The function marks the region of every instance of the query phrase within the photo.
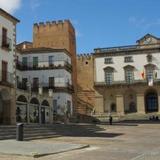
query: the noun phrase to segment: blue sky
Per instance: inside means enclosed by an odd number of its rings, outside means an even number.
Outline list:
[[[33,23],[42,21],[66,19],[70,19],[75,27],[77,35],[76,37],[77,43],[77,53],[88,53],[93,52],[93,48],[104,47],[110,47],[122,45],[126,45],[135,44],[137,39],[141,38],[144,34],[150,33],[160,38],[160,0],[14,0],[19,1],[20,5],[16,10],[12,11],[13,15],[22,21],[17,28],[17,41],[20,42],[25,40],[32,41],[32,29]]]

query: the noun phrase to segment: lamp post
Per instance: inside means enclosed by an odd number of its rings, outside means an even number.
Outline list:
[[[30,121],[30,108],[29,110],[30,106],[30,101],[32,94],[31,86],[31,82],[28,81],[27,84],[28,93],[28,97],[27,110],[27,122],[29,125]]]

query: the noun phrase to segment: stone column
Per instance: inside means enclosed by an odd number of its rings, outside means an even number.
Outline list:
[[[121,115],[124,115],[124,100],[123,95],[116,95],[116,101],[117,109],[117,113]]]
[[[98,95],[100,96],[96,96],[95,99],[95,105],[96,113],[104,113],[104,100],[102,95]]]
[[[137,96],[137,113],[144,114],[145,114],[145,105],[144,94],[142,93],[138,93]]]
[[[9,113],[10,119],[10,124],[16,124],[16,93],[14,88],[12,89],[11,90],[11,98],[8,102],[7,105],[10,111],[10,115]],[[6,107],[5,105],[4,107]]]

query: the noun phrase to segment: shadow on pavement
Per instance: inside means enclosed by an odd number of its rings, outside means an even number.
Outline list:
[[[53,132],[53,134],[47,138],[52,137],[59,137],[63,136],[74,137],[96,137],[107,138],[111,138],[123,135],[123,133],[107,133],[106,129],[103,128],[99,126],[95,125],[89,125],[91,124],[87,125],[73,124],[64,125],[66,124],[53,124],[55,125],[51,125],[47,127],[51,129],[49,130]],[[29,140],[33,138],[31,137],[30,139],[29,137],[27,139]],[[47,137],[43,137],[41,138],[45,138]],[[34,138],[35,140],[35,137]]]

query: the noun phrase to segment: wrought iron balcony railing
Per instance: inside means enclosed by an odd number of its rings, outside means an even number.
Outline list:
[[[38,63],[36,64],[32,63],[34,62],[29,62],[26,64],[23,63],[19,61],[16,62],[16,68],[20,70],[38,70],[53,69],[65,69],[71,72],[72,70],[72,66],[69,62],[62,60],[60,61],[55,61],[51,62],[47,61],[38,61]]]
[[[149,83],[147,79],[143,79],[145,80],[135,80],[128,82],[124,80],[125,81],[113,81],[112,83],[108,84],[105,82],[95,82],[94,85],[98,87],[99,86],[106,86],[111,87],[109,86],[123,85],[132,85],[141,84],[148,85]],[[156,84],[160,84],[160,79],[154,79],[153,81],[153,85]]]
[[[42,87],[44,92],[46,92],[50,89],[54,89],[52,90],[56,92],[64,91],[69,92],[73,92],[74,90],[72,85],[68,83],[56,83],[52,84],[46,83],[42,83],[35,85],[31,84],[31,91],[34,92],[38,92],[40,86],[41,87]],[[17,88],[23,90],[29,90],[28,86],[27,88],[27,83],[19,82],[17,82]]]

